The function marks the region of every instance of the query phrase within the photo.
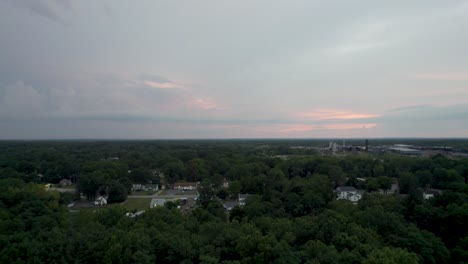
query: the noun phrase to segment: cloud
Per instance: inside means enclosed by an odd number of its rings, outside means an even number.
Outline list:
[[[376,114],[362,113],[357,113],[350,110],[334,109],[316,109],[311,111],[307,112],[298,113],[297,116],[303,118],[307,118],[311,120],[342,120],[363,119],[374,118],[380,116]]]
[[[191,100],[189,104],[196,107],[196,108],[200,108],[206,110],[222,110],[229,109],[229,107],[219,105],[218,103],[214,101],[214,99],[208,97],[206,98],[195,98]]]
[[[186,86],[179,84],[171,82],[159,82],[147,81],[143,81],[143,83],[147,86],[152,88],[163,89],[183,89],[187,88]]]
[[[394,112],[402,112],[418,110],[425,109],[429,109],[433,106],[425,104],[427,105],[418,105],[402,107],[389,110],[387,112],[391,113]]]
[[[412,106],[391,110],[387,114],[375,119],[385,122],[427,122],[433,124],[435,124],[431,122],[438,121],[459,120],[459,121],[468,119],[468,104],[458,104],[454,105],[437,106],[431,105],[422,105]]]
[[[373,128],[377,127],[377,123],[347,123],[343,124],[339,123],[336,123],[332,124],[313,125],[307,124],[302,124],[282,125],[286,127],[278,130],[280,133],[284,133],[289,134],[287,133],[302,132],[308,132],[316,130],[343,130],[362,129]]]
[[[67,87],[62,89],[52,88],[42,90],[21,81],[19,81],[14,84],[0,87],[0,117],[5,118],[30,118],[45,117],[60,114],[69,114],[77,110],[76,100],[77,92],[72,87]]]
[[[8,2],[19,7],[27,10],[33,14],[37,15],[55,22],[58,22],[62,24],[66,24],[63,13],[72,10],[72,5],[70,0],[5,0]]]
[[[468,79],[468,73],[460,72],[454,72],[450,73],[435,73],[417,74],[413,76],[415,79],[422,80],[428,80],[449,81],[467,81]]]

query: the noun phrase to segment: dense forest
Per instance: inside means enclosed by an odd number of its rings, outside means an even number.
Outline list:
[[[293,148],[298,145],[327,146],[326,141],[238,140],[191,141],[0,141],[0,263],[324,263],[468,263],[468,159],[449,157],[441,154],[430,156],[406,156],[388,153],[374,154],[363,152],[335,155],[319,153],[309,148]],[[132,183],[161,183],[161,174],[169,184],[179,181],[200,182],[198,205],[189,212],[182,212],[171,204],[149,210],[135,218],[126,217],[127,209],[117,204],[127,199]],[[82,194],[91,200],[101,191],[107,193],[113,206],[69,212],[67,205]],[[363,191],[362,199],[356,204],[346,200],[337,200],[335,190],[339,186],[352,186]],[[45,183],[57,183],[62,179],[69,179],[76,185],[77,194],[45,190]],[[244,206],[238,206],[228,212],[223,206],[223,202],[235,198],[239,193],[250,194]],[[440,194],[428,199],[423,199],[423,192],[429,188],[440,190]],[[462,140],[448,141],[442,144],[465,149],[467,142]],[[385,194],[393,183],[399,184],[399,193]],[[223,181],[229,181],[229,187],[223,188]]]

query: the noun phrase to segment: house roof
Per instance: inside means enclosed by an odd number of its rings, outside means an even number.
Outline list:
[[[351,198],[355,196],[358,197],[360,196],[357,194],[352,193],[348,193],[347,196],[347,198]]]
[[[343,192],[356,191],[356,188],[355,188],[351,186],[339,186],[341,187],[337,187],[336,190],[339,191]]]
[[[429,194],[435,194],[433,195],[438,194],[442,194],[443,191],[438,189],[432,189],[428,188],[424,193]]]
[[[160,198],[153,198],[151,201],[150,205],[151,207],[156,206],[164,206],[164,205],[166,201],[166,199]]]
[[[239,194],[239,199],[245,199],[249,197],[251,195],[249,194]]]
[[[239,205],[237,201],[231,201],[223,203],[223,207],[227,210],[230,210],[236,206],[238,206]]]

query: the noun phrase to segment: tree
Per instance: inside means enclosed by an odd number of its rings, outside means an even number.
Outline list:
[[[416,254],[408,252],[408,251],[403,249],[397,248],[383,247],[385,248],[374,250],[363,263],[366,264],[398,264],[402,263],[409,264],[418,264],[418,259]]]
[[[148,183],[152,178],[151,172],[147,169],[141,168],[136,168],[131,170],[130,177],[133,183]]]
[[[125,201],[127,198],[127,191],[126,187],[122,184],[118,182],[114,182],[109,185],[108,196],[108,202],[111,203],[117,203]]]
[[[393,182],[393,179],[385,176],[381,176],[377,178],[377,181],[379,185],[379,188],[385,190],[385,191],[390,189]]]
[[[186,168],[187,180],[190,181],[200,181],[205,178],[208,174],[208,171],[206,166],[204,160],[200,159],[196,158],[198,159],[193,159],[189,161]]]
[[[418,186],[418,181],[417,177],[413,174],[409,172],[406,172],[401,175],[399,182],[400,189],[400,193],[405,194],[413,193],[417,188]]]
[[[177,161],[172,161],[168,163],[163,166],[162,170],[164,174],[167,178],[168,183],[172,184],[180,180],[184,174],[185,168],[184,164],[179,160],[175,160]]]
[[[431,172],[429,170],[425,169],[426,170],[417,170],[415,174],[418,180],[419,186],[423,188],[425,188],[430,187],[433,183],[433,176]]]
[[[79,178],[77,186],[79,192],[83,193],[88,199],[88,200],[92,200],[96,197],[96,193],[100,188],[101,186],[105,186],[106,182],[109,178],[107,174],[100,171],[96,171],[96,172],[89,173],[81,175]]]

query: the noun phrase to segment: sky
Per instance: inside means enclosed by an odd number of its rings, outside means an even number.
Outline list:
[[[468,1],[380,1],[376,0],[340,1],[202,0],[198,1],[120,0],[0,0],[0,139],[143,139],[250,138],[345,138],[408,137],[468,137]]]

